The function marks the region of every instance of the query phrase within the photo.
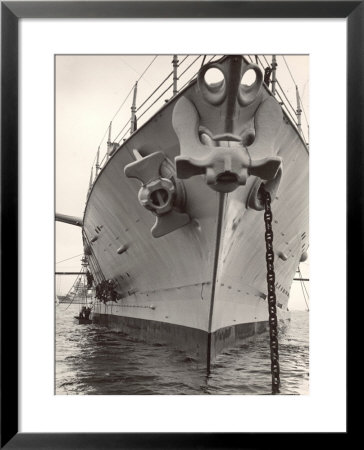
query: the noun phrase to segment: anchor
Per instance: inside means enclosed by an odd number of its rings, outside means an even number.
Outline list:
[[[183,187],[180,181],[175,181],[172,176],[168,178],[160,175],[166,160],[165,155],[161,152],[155,152],[143,158],[133,162],[124,167],[124,174],[129,178],[137,178],[142,184],[138,194],[138,199],[141,205],[156,215],[156,220],[151,230],[153,237],[161,237],[189,223],[190,219],[189,215],[178,210],[183,202]]]
[[[240,57],[231,57],[221,64],[205,65],[198,76],[197,88],[202,95],[202,100],[189,99],[185,95],[177,101],[173,111],[172,124],[180,143],[180,155],[175,158],[177,178],[185,179],[198,175],[205,175],[207,184],[215,191],[226,193],[234,191],[238,186],[246,184],[248,176],[253,175],[267,181],[276,178],[283,160],[274,154],[274,142],[282,122],[282,111],[277,101],[272,96],[264,99],[261,92],[262,74],[259,68],[253,64],[248,64]],[[209,68],[220,69],[224,78],[222,82],[208,85],[203,77]],[[250,69],[256,73],[256,81],[249,88],[242,83],[242,77]],[[205,120],[200,119],[200,109]]]

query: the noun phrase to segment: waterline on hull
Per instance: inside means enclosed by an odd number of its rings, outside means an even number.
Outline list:
[[[210,333],[206,331],[194,328],[169,323],[115,315],[94,313],[92,317],[95,324],[99,324],[107,327],[114,331],[122,332],[131,336],[138,341],[145,341],[152,344],[168,344],[173,346],[184,352],[190,357],[202,364],[214,361],[217,356],[225,349],[232,347],[266,331],[268,327],[268,321],[263,321],[259,322],[238,324],[225,327]]]

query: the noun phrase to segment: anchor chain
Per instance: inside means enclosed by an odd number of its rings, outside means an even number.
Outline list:
[[[267,276],[268,298],[269,323],[270,343],[271,366],[272,384],[272,394],[276,394],[279,393],[280,383],[280,370],[279,363],[278,340],[278,325],[276,305],[275,282],[274,260],[273,243],[273,238],[272,221],[273,217],[271,209],[271,198],[270,193],[265,190],[262,185],[262,192],[264,200],[265,212],[264,211],[265,231],[266,253]]]

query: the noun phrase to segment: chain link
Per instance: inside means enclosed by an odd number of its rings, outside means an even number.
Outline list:
[[[271,364],[272,386],[272,394],[276,394],[279,393],[280,383],[280,370],[279,363],[278,340],[278,325],[276,305],[275,282],[274,261],[272,221],[273,217],[271,209],[271,199],[269,191],[268,193],[262,186],[262,191],[264,200],[265,212],[264,211],[265,231],[266,253],[267,277],[268,299],[269,322],[270,344]]]

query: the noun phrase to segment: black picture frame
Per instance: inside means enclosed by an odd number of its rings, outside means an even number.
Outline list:
[[[1,211],[1,448],[14,449],[60,449],[71,448],[84,449],[121,448],[130,449],[149,448],[160,449],[169,447],[174,449],[191,448],[257,448],[274,436],[270,434],[240,433],[56,433],[18,433],[18,326],[17,322],[18,310],[18,216],[18,59],[19,52],[18,33],[18,19],[27,18],[244,18],[347,18],[347,24],[347,230],[347,300],[359,294],[358,284],[363,275],[363,263],[361,258],[363,247],[363,184],[364,116],[363,112],[364,94],[364,1],[203,1],[190,2],[176,1],[66,1],[6,1],[1,3]],[[331,181],[340,185],[340,173],[332,180],[328,180],[327,195],[331,195],[330,188]],[[279,434],[280,446],[285,446],[290,435]],[[328,69],[327,77],[332,77],[336,62]],[[300,438],[300,444],[306,440],[308,434]],[[346,438],[349,433],[340,433]]]

